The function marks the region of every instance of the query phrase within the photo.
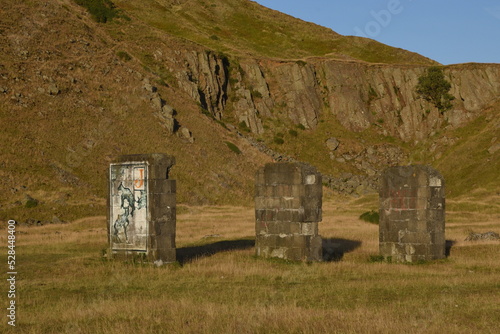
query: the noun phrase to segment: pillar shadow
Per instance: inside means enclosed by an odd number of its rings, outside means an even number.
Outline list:
[[[449,257],[451,252],[451,248],[455,245],[456,241],[452,240],[446,240],[445,247],[445,256],[448,257]]]
[[[241,239],[239,240],[226,240],[214,242],[214,243],[197,246],[177,248],[176,253],[176,258],[178,262],[182,265],[195,259],[200,257],[211,256],[218,253],[227,251],[238,250],[242,250],[251,248],[255,246],[255,240],[251,239]]]
[[[340,261],[343,257],[345,253],[351,252],[361,246],[362,242],[357,240],[351,240],[336,238],[326,238],[322,240],[323,252],[323,261],[328,262],[336,262]]]

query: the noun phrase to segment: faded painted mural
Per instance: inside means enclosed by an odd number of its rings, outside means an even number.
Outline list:
[[[115,250],[126,250],[147,251],[147,246],[148,224],[147,215],[148,217],[147,178],[147,163],[143,162],[130,162],[130,163],[110,164],[110,215],[111,219],[110,230],[111,248]]]

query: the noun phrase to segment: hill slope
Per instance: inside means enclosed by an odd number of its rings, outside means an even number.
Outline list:
[[[179,203],[189,204],[229,204],[252,205],[254,173],[258,166],[281,157],[309,162],[331,177],[329,183],[338,190],[349,183],[349,193],[370,191],[380,170],[390,164],[411,162],[432,163],[444,170],[452,195],[465,194],[476,188],[488,196],[497,192],[498,151],[494,150],[498,136],[498,103],[500,77],[497,65],[463,65],[444,69],[454,85],[453,92],[459,101],[455,110],[443,116],[414,96],[413,86],[420,73],[433,62],[421,56],[368,40],[341,36],[331,31],[264,8],[250,1],[148,1],[140,2],[116,1],[118,15],[106,23],[96,23],[84,8],[69,0],[21,3],[3,0],[0,42],[0,121],[5,127],[0,134],[1,218],[52,220],[54,216],[65,220],[105,211],[106,169],[113,156],[122,154],[163,152],[177,156],[177,166],[172,169],[172,177],[178,180]],[[332,152],[325,142],[335,136],[341,144]],[[242,153],[238,154],[226,143],[234,143]],[[470,149],[477,153],[473,158],[465,158]],[[38,200],[39,204],[33,208],[30,198]],[[480,168],[484,173],[470,174]]]
[[[336,59],[357,60],[386,63],[407,63],[424,65],[435,64],[435,62],[418,54],[395,48],[367,39],[340,35],[329,29],[306,22],[266,8],[250,0],[146,0],[141,2],[115,1],[117,7],[125,10],[127,14],[163,32],[192,41],[216,51],[240,56],[263,57],[272,57],[284,59],[299,59],[312,56],[325,56]]]

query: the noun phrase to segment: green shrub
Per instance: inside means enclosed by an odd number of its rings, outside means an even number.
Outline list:
[[[251,95],[254,99],[257,98],[261,99],[263,96],[260,92],[252,89],[251,91]]]
[[[368,262],[373,263],[392,263],[392,256],[388,256],[386,257],[382,255],[370,255]]]
[[[251,132],[251,130],[247,125],[245,121],[241,121],[238,125],[238,128],[243,131],[247,132]]]
[[[26,201],[25,206],[27,208],[33,208],[37,206],[38,206],[38,200],[31,198],[30,198]]]
[[[277,137],[274,137],[273,141],[275,142],[273,143],[280,144],[278,145],[284,144],[284,139],[276,136]]]
[[[294,137],[297,137],[298,136],[298,132],[296,130],[290,129],[289,132],[290,135]]]
[[[305,126],[302,124],[298,124],[297,127],[298,129],[302,130],[306,130]]]
[[[377,263],[384,262],[385,260],[384,256],[382,255],[372,255],[370,256],[368,261],[371,263]]]
[[[416,92],[425,100],[434,104],[442,114],[447,110],[451,109],[452,105],[451,101],[455,99],[449,92],[452,84],[445,79],[442,69],[436,66],[434,66],[427,69],[426,73],[419,78],[416,88]]]
[[[377,224],[379,223],[379,214],[377,211],[371,210],[360,215],[359,219],[360,219],[367,222]]]
[[[118,50],[117,55],[120,59],[124,61],[128,61],[132,59],[132,58],[127,52],[123,51],[119,51]]]
[[[77,4],[87,9],[91,15],[94,20],[101,23],[105,23],[111,20],[117,16],[117,11],[114,4],[109,0],[74,0]]]
[[[210,118],[215,119],[215,118],[211,112],[204,108],[200,105],[201,111],[202,114]]]
[[[225,142],[225,143],[231,151],[232,151],[237,154],[241,154],[242,153],[240,149],[234,144],[230,142]]]

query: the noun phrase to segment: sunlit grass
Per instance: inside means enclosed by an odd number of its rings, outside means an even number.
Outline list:
[[[146,333],[157,332],[180,333],[371,333],[472,332],[490,332],[500,324],[497,314],[500,286],[498,282],[500,247],[499,242],[465,242],[466,229],[478,229],[474,221],[449,224],[446,239],[454,241],[450,257],[444,260],[415,265],[369,262],[369,256],[378,254],[378,226],[361,221],[358,213],[364,212],[373,200],[350,200],[346,198],[336,197],[324,203],[324,218],[320,225],[320,233],[325,239],[350,241],[352,245],[338,262],[300,263],[254,257],[254,248],[219,249],[209,254],[200,253],[184,262],[158,267],[149,264],[114,261],[101,256],[107,246],[106,217],[91,217],[64,224],[56,224],[39,227],[18,227],[18,324],[16,333]],[[235,207],[183,207],[177,221],[177,252],[194,245],[202,249],[222,241],[252,240],[254,233],[253,208]],[[500,227],[497,214],[482,214],[483,222],[498,231]],[[4,331],[7,325],[2,323],[0,330]]]

